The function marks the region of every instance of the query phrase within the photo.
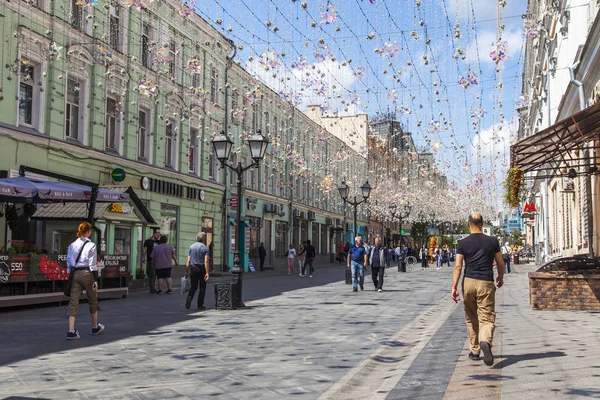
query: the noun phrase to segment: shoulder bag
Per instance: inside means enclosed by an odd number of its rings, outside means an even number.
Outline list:
[[[75,265],[71,267],[71,271],[70,271],[68,279],[65,283],[63,290],[63,294],[68,297],[70,296],[70,295],[73,279],[75,267],[79,261],[82,254],[83,250],[87,244],[91,242],[92,241],[86,241],[81,248],[75,262]]]

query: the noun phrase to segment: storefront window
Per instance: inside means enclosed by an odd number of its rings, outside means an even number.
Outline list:
[[[124,227],[116,226],[114,236],[115,236],[114,243],[114,254],[131,254],[131,227]]]
[[[172,245],[174,249],[178,249],[178,228],[177,224],[178,218],[178,207],[176,206],[165,204],[161,204],[160,223],[161,226],[160,231],[162,235],[168,235],[168,243]]]

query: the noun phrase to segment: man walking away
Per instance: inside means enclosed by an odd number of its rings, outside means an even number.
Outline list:
[[[423,270],[428,267],[428,251],[426,247],[426,245],[423,245],[419,255],[421,259],[422,269]]]
[[[402,249],[400,245],[398,245],[395,249],[394,251],[396,259],[399,265],[401,263]]]
[[[312,245],[310,240],[307,240],[303,250],[299,255],[305,254],[306,258],[305,262],[302,267],[301,275],[305,275],[306,266],[309,265],[309,276],[311,279],[314,272],[313,262],[316,256],[316,251],[314,246]]]
[[[458,245],[452,284],[452,298],[457,303],[460,299],[457,288],[464,260],[465,270],[462,287],[463,291],[463,301],[470,344],[469,359],[479,361],[480,349],[483,354],[484,363],[489,366],[493,365],[494,358],[491,350],[495,325],[495,290],[503,285],[504,263],[498,240],[494,237],[482,234],[483,218],[480,213],[472,213],[468,219],[468,224],[471,234],[460,241]],[[493,268],[494,260],[496,264],[498,273],[495,287]]]
[[[359,284],[361,291],[364,290],[364,269],[368,261],[368,255],[365,246],[363,246],[361,237],[357,236],[355,239],[355,244],[349,250],[347,261],[347,266],[349,270],[351,268],[353,292],[357,292]]]
[[[209,278],[209,272],[210,254],[209,249],[206,245],[206,232],[199,232],[196,239],[196,243],[192,244],[189,250],[186,266],[186,271],[185,275],[187,279],[191,279],[190,289],[185,304],[186,309],[190,309],[190,307],[197,289],[199,288],[198,300],[197,302],[199,310],[205,310],[204,301],[206,290],[206,283]]]
[[[260,265],[260,271],[264,271],[264,264],[266,257],[266,250],[262,241],[258,249],[259,253]]]
[[[509,244],[509,242],[505,242],[505,244],[502,248],[502,256],[506,267],[505,270],[506,274],[511,272],[510,263],[511,265],[511,260],[512,250]]]
[[[381,237],[376,237],[375,241],[375,245],[372,249],[369,255],[369,265],[371,266],[372,276],[373,283],[375,288],[378,292],[382,292],[384,277],[385,268],[390,266],[390,261],[387,250],[381,246]]]
[[[148,239],[144,242],[143,249],[143,253],[145,257],[142,258],[142,261],[146,263],[146,271],[148,278],[148,283],[150,290],[151,295],[156,293],[155,285],[156,281],[156,273],[152,261],[151,255],[154,248],[160,244],[159,241],[161,234],[159,231],[155,231],[153,235]]]

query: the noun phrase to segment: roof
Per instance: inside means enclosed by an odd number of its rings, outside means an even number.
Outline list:
[[[36,211],[31,218],[43,220],[47,219],[58,220],[77,220],[79,221],[87,219],[88,215],[88,203],[49,203],[45,204],[39,205]],[[110,204],[107,203],[98,203],[96,205],[94,219],[100,218],[104,213]]]
[[[525,172],[537,170],[557,170],[563,167],[574,168],[585,167],[587,160],[583,153],[574,153],[573,150],[580,149],[586,144],[600,138],[600,102],[570,116],[539,132],[521,140],[511,146],[511,167],[521,168]],[[586,148],[600,148],[594,144]]]

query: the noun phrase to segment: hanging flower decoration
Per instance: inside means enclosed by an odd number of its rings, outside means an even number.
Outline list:
[[[168,49],[163,47],[158,47],[152,54],[152,58],[155,63],[164,65],[165,64],[169,63],[171,60],[170,54]]]
[[[396,107],[397,111],[401,113],[403,116],[408,115],[412,113],[412,110],[407,106],[403,104]]]
[[[138,92],[142,95],[146,96],[147,97],[155,97],[157,93],[157,89],[155,84],[150,80],[144,77],[139,80],[138,85]]]
[[[135,8],[140,11],[144,10],[148,10],[150,1],[144,0],[124,0],[123,2],[126,7],[131,7]]]
[[[364,79],[365,75],[365,71],[366,71],[365,67],[361,66],[358,67],[354,69],[354,76],[359,80],[360,80]]]
[[[293,90],[291,89],[287,91],[281,91],[279,92],[279,96],[285,100],[290,104],[294,106],[299,106],[302,102],[302,98]]]
[[[107,67],[109,66],[112,60],[112,53],[108,48],[103,46],[99,46],[96,53],[96,60],[98,64],[102,66]]]
[[[359,148],[359,155],[366,158],[368,155],[368,151],[367,146],[363,145],[362,144]]]
[[[477,107],[473,107],[471,111],[471,117],[477,120],[481,120],[487,112],[484,108],[480,106],[475,106]]]
[[[522,185],[524,185],[522,178],[523,172],[520,168],[509,168],[508,175],[504,182],[504,199],[508,206],[512,208],[516,208],[520,206],[520,201],[519,194]]]
[[[478,76],[475,72],[471,71],[470,70],[467,74],[467,78],[466,78],[469,84],[474,85],[478,85],[479,81],[479,77]]]
[[[528,19],[523,22],[524,34],[529,37],[533,37],[537,36],[539,32],[535,24],[532,20]]]
[[[190,90],[192,93],[192,94],[196,95],[196,97],[200,98],[204,98],[208,92],[204,89],[199,87],[191,87]]]
[[[78,6],[88,7],[92,7],[98,3],[98,0],[76,0],[75,4]]]
[[[319,43],[316,47],[316,49],[314,55],[315,59],[319,60],[320,61],[324,61],[332,57],[331,51],[329,46],[327,44],[323,43]]]
[[[499,42],[495,43],[497,44],[492,43],[492,49],[490,52],[490,56],[493,61],[497,64],[501,62],[506,60],[508,56],[508,45],[507,41],[503,41]]]
[[[328,133],[329,132],[324,129],[322,129],[317,132],[317,133],[313,138],[314,141],[319,142],[327,142]]]
[[[44,44],[41,46],[43,51],[45,52],[49,62],[53,62],[59,60],[61,55],[61,51],[63,47],[59,46],[53,41],[48,45]]]
[[[111,112],[116,115],[121,114],[122,110],[121,104],[119,102],[115,102],[115,104],[112,110],[108,110],[108,112]]]
[[[462,76],[461,76],[458,82],[459,85],[463,87],[463,89],[467,89],[470,85],[470,84],[467,79]]]
[[[522,108],[527,107],[527,103],[524,97],[522,96],[520,96],[518,100],[515,103],[516,108],[518,109]]]
[[[321,110],[322,115],[327,116],[331,114],[331,107],[328,105],[321,105],[320,108],[320,112]]]
[[[325,198],[328,198],[329,195],[333,186],[333,177],[331,174],[327,174],[323,179],[320,185],[321,189],[322,192]]]
[[[409,151],[406,154],[406,158],[411,162],[413,162],[417,160],[418,158],[418,154],[417,152]]]
[[[399,53],[400,49],[396,41],[386,41],[381,49],[377,48],[374,51],[382,57],[393,58]]]
[[[352,94],[350,98],[350,104],[356,105],[361,104],[361,97],[357,94]]]
[[[329,89],[329,87],[328,83],[324,80],[316,80],[310,85],[312,89],[312,90],[315,95],[325,95]]]
[[[178,12],[180,16],[184,17],[188,17],[192,14],[195,7],[195,0],[188,0],[186,1],[190,3],[189,4],[184,1],[180,1],[178,5]]]
[[[244,121],[245,113],[243,110],[239,109],[235,109],[232,115],[234,120],[236,124],[240,124]]]
[[[322,7],[321,18],[321,24],[330,24],[334,23],[337,19],[338,18],[338,14],[333,4],[328,3],[326,7],[323,9]]]
[[[398,93],[397,93],[395,89],[392,89],[392,90],[388,92],[388,100],[393,103],[394,103],[398,102],[400,97]]]
[[[270,71],[276,69],[280,64],[279,58],[276,52],[271,50],[268,50],[259,56],[258,61],[260,66],[266,71]]]
[[[431,134],[438,134],[445,130],[443,125],[440,121],[432,120],[431,122],[430,120],[427,130],[427,132]]]
[[[333,161],[336,162],[343,162],[347,160],[348,160],[349,156],[347,152],[345,152],[339,151],[334,157]]]
[[[301,56],[298,59],[298,61],[292,63],[291,67],[300,70],[304,70],[308,68],[309,66],[307,59]]]
[[[202,61],[198,59],[191,59],[186,62],[185,68],[184,66],[185,71],[189,74],[201,74],[202,72]]]
[[[441,147],[441,142],[439,141],[435,141],[431,146],[433,151],[438,152],[440,152],[439,151]]]
[[[376,0],[368,0],[371,4],[375,4]],[[365,0],[360,0],[363,1]]]

